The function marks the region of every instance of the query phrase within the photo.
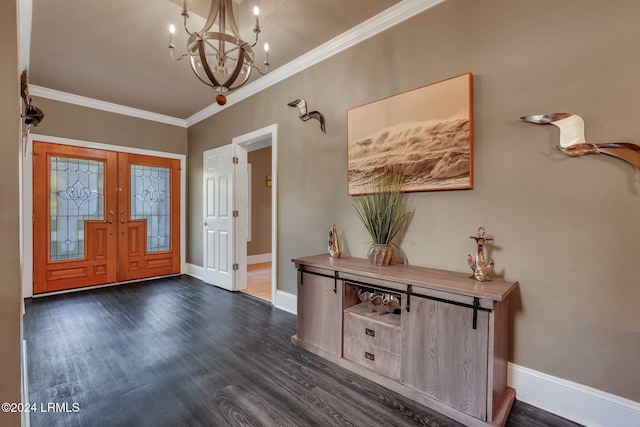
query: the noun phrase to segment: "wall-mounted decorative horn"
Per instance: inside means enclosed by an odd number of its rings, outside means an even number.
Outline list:
[[[604,154],[621,159],[640,169],[640,146],[632,143],[624,142],[602,143],[587,143],[585,137],[585,126],[583,118],[573,113],[551,113],[553,114],[534,115],[521,117],[522,120],[537,124],[552,124],[560,129],[560,144],[556,147],[567,155],[575,157],[587,154]]]
[[[42,110],[31,103],[31,98],[29,94],[27,71],[25,68],[21,75],[21,96],[24,102],[25,110],[21,117],[25,119],[25,124],[30,125],[36,126],[44,119],[44,114]]]
[[[21,114],[21,118],[25,119],[22,131],[24,151],[24,155],[26,156],[27,150],[27,145],[28,137],[31,126],[38,126],[45,116],[42,110],[32,104],[28,86],[28,79],[27,70],[25,69],[21,75],[21,84],[20,93],[23,100],[24,108],[24,113]]]

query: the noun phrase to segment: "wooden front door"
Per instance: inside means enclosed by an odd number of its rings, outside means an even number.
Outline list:
[[[171,274],[180,272],[180,237],[179,233],[180,189],[180,160],[119,153],[118,160],[118,280],[129,280]]]
[[[34,210],[33,214],[34,244],[34,294],[43,293],[176,273],[180,272],[179,200],[179,161],[175,160],[39,142],[34,142]]]

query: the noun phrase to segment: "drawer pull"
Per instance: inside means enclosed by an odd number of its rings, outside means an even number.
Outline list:
[[[372,337],[375,337],[375,330],[369,329],[370,328],[365,328],[365,334]]]
[[[375,355],[371,353],[367,352],[365,352],[364,355],[365,358],[369,360],[374,361],[375,359]]]

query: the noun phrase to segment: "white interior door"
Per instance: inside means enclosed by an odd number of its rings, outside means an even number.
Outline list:
[[[204,282],[229,290],[236,291],[246,288],[246,244],[237,244],[236,242],[246,242],[246,230],[244,218],[247,210],[243,208],[245,197],[242,184],[246,181],[246,152],[241,151],[235,156],[234,145],[230,144],[225,146],[206,151],[203,155],[203,254]]]

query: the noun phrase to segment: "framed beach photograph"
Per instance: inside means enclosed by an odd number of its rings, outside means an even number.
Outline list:
[[[472,73],[467,73],[350,109],[347,113],[348,133],[347,139],[348,191],[350,195],[365,194],[372,191],[378,178],[393,171],[400,172],[404,177],[403,191],[410,192],[468,189],[473,188]]]

